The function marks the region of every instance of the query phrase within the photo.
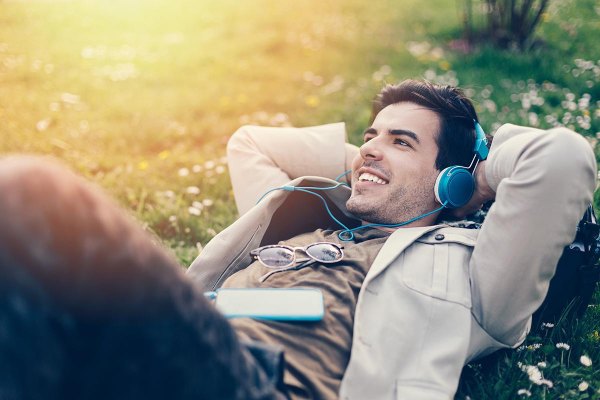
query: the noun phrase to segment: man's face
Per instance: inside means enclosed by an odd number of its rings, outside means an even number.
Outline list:
[[[364,143],[352,164],[352,194],[347,203],[348,210],[364,221],[375,223],[399,223],[415,217],[439,207],[434,195],[434,185],[439,172],[434,165],[439,150],[435,140],[440,128],[440,119],[436,113],[414,103],[405,102],[386,106],[376,117],[371,127],[364,132]]]

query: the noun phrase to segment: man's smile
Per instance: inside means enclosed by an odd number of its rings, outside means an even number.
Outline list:
[[[361,167],[357,172],[357,183],[371,183],[379,185],[385,185],[389,184],[389,179],[383,174],[379,171],[375,169],[366,167]]]
[[[388,182],[372,174],[368,173],[363,173],[358,178],[360,182],[369,181],[375,183],[384,185],[388,183]]]

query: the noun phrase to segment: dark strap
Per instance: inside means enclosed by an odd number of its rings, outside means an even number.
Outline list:
[[[597,222],[592,206],[590,204],[578,225],[575,240],[565,248],[557,266],[556,272],[550,283],[549,290],[545,299],[541,306],[533,315],[532,331],[536,331],[540,329],[542,323],[555,323],[561,318],[567,318],[580,317],[586,309],[593,296],[600,278],[600,267],[598,263],[600,256],[600,226]]]
[[[284,353],[282,348],[269,345],[265,343],[254,341],[242,340],[241,344],[245,353],[249,358],[248,360],[253,367],[254,373],[252,399],[269,400],[289,400],[283,379],[284,375],[285,364]]]

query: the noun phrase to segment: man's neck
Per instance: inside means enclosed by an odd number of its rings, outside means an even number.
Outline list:
[[[408,224],[397,227],[393,227],[387,226],[375,226],[374,227],[380,230],[388,232],[393,232],[398,229],[409,228],[423,227],[435,225],[438,217],[438,212],[422,219],[412,222]],[[372,222],[361,220],[362,225],[374,224]],[[392,223],[388,225],[393,225]]]

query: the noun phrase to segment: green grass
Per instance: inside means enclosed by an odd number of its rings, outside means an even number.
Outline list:
[[[391,1],[333,0],[328,2],[256,0],[252,2],[191,0],[172,2],[164,0],[90,0],[20,1],[0,1],[0,153],[25,152],[54,155],[105,189],[171,248],[183,266],[188,265],[202,245],[237,218],[223,157],[227,138],[240,124],[251,123],[297,126],[346,121],[351,141],[358,143],[370,116],[369,102],[384,83],[418,77],[461,85],[473,97],[484,127],[490,131],[506,122],[543,127],[566,125],[586,136],[597,150],[596,137],[600,129],[600,42],[596,39],[600,26],[600,8],[595,0],[553,1],[539,30],[537,44],[527,53],[499,51],[483,44],[466,54],[451,50],[451,40],[459,38],[462,1],[431,0],[425,3],[415,0]],[[592,306],[583,321],[555,326],[542,337],[528,341],[544,345],[501,356],[489,369],[476,364],[466,370],[457,398],[518,398],[518,389],[530,389],[533,398],[598,399],[600,386],[596,365],[600,364],[600,313]],[[544,377],[553,381],[553,388],[532,384],[516,363],[529,364],[545,361]],[[581,354],[590,355],[595,365],[587,368],[577,363]],[[553,346],[559,341],[570,343],[569,355]],[[577,387],[585,379],[591,388],[581,392]]]

